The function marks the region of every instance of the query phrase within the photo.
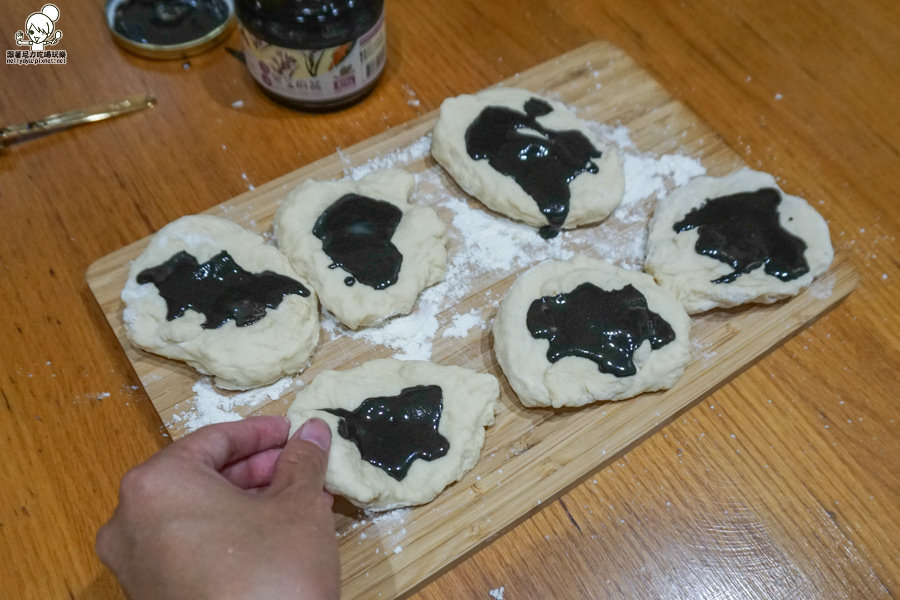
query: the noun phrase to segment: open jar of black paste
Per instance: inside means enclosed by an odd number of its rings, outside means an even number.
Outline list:
[[[251,74],[266,94],[280,102],[295,108],[311,110],[335,109],[346,106],[360,99],[373,88],[384,67],[386,48],[384,20],[384,0],[236,0],[236,9],[241,27],[246,64]]]

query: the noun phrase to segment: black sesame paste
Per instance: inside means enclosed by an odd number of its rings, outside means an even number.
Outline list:
[[[351,275],[343,281],[348,287],[358,281],[379,291],[396,283],[402,263],[403,257],[391,240],[403,214],[398,207],[388,202],[354,194],[346,194],[329,206],[318,218],[313,229],[313,234],[322,241],[323,250],[333,261],[329,268],[342,268]]]
[[[140,43],[166,46],[187,43],[201,38],[226,22],[230,15],[229,4],[224,0],[125,0],[116,7],[113,16],[113,26],[116,32],[128,39]]]
[[[285,295],[294,294],[305,297],[310,295],[310,291],[299,282],[289,277],[266,270],[260,273],[247,272],[237,264],[228,252],[224,250],[203,264],[198,264],[197,258],[185,251],[180,251],[160,265],[141,271],[136,278],[139,284],[154,283],[167,305],[167,320],[171,321],[184,315],[186,310],[191,309],[201,313],[207,318],[201,327],[205,329],[215,329],[221,327],[230,318],[240,327],[251,325],[264,317],[268,308],[277,308]]]
[[[777,208],[781,200],[779,191],[772,188],[763,188],[753,192],[743,192],[706,200],[702,206],[692,210],[680,221],[674,224],[673,229],[678,233],[697,228],[699,236],[695,246],[696,252],[728,264],[734,272],[711,281],[716,284],[733,282],[741,275],[763,266],[766,273],[784,281],[790,281],[807,273],[810,269],[803,255],[807,247],[803,240],[784,229],[780,224]]]
[[[413,461],[420,458],[429,462],[446,455],[450,446],[449,441],[437,431],[442,412],[442,389],[436,385],[420,385],[403,389],[399,395],[393,396],[368,398],[353,411],[342,409],[322,409],[339,417],[338,434],[356,445],[360,452],[362,459],[383,470],[394,479],[400,481],[404,479]]]
[[[495,170],[514,179],[523,190],[534,199],[549,224],[540,229],[541,236],[548,239],[556,236],[566,219],[569,211],[570,190],[568,185],[582,172],[598,173],[598,166],[590,159],[601,158],[601,152],[595,148],[584,134],[577,130],[555,131],[542,126],[536,119],[553,112],[552,106],[539,98],[531,98],[524,105],[524,113],[507,107],[491,106],[485,108],[469,126],[465,134],[467,154],[476,161],[486,159]]]
[[[606,291],[586,281],[571,292],[543,297],[532,302],[527,313],[526,326],[535,339],[548,339],[550,344],[546,357],[552,364],[567,356],[587,358],[597,364],[599,371],[619,377],[631,376],[637,372],[632,357],[644,340],[649,340],[653,350],[659,349],[675,339],[675,334],[668,322],[649,309],[645,297],[630,283],[620,290]]]

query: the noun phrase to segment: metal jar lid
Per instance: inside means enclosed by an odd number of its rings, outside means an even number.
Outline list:
[[[115,42],[124,49],[144,57],[156,59],[170,59],[183,58],[204,52],[224,41],[236,23],[234,0],[158,0],[152,3],[145,0],[107,0],[105,11],[107,24]],[[146,5],[153,4],[160,10],[182,7],[194,7],[212,2],[221,3],[225,8],[227,15],[224,21],[206,30],[198,31],[196,37],[175,43],[151,43],[145,40],[135,39],[120,31],[117,25],[117,11],[128,5]]]

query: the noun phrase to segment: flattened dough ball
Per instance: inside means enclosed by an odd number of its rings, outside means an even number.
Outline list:
[[[429,502],[447,486],[459,479],[477,463],[484,440],[484,427],[493,424],[500,388],[495,377],[454,366],[442,366],[427,362],[378,359],[346,371],[326,371],[318,375],[310,386],[300,391],[287,413],[294,431],[310,418],[320,418],[328,423],[333,433],[325,484],[327,491],[344,496],[361,508],[383,510]]]
[[[226,389],[246,389],[268,384],[283,376],[294,374],[303,369],[318,340],[318,300],[309,285],[299,278],[284,255],[258,235],[222,218],[206,215],[179,218],[157,232],[141,255],[132,264],[121,297],[125,304],[124,319],[127,337],[140,348],[165,357],[186,362],[201,373],[214,376],[216,385]]]
[[[649,275],[616,267],[602,260],[578,255],[567,261],[550,261],[537,265],[518,278],[501,304],[493,326],[494,348],[497,359],[510,384],[524,406],[577,407],[599,400],[622,400],[643,392],[669,388],[679,379],[690,357],[689,318],[674,296],[659,287]]]
[[[603,220],[617,207],[624,194],[624,175],[621,158],[615,149],[604,147],[588,128],[562,103],[542,98],[530,91],[513,88],[495,88],[472,95],[463,95],[443,101],[432,138],[432,154],[462,188],[490,208],[511,218],[541,228],[541,236],[554,237],[561,228],[570,228]]]
[[[675,190],[657,206],[650,228],[645,269],[664,287],[672,291],[691,315],[718,307],[730,307],[746,303],[769,303],[797,294],[828,268],[834,256],[826,222],[804,199],[782,193],[771,174],[745,168],[720,178],[703,176],[695,178],[682,187]]]
[[[276,213],[275,226],[277,243],[299,273],[311,281],[323,305],[351,329],[374,324],[390,316],[410,313],[420,292],[443,278],[446,264],[446,226],[431,208],[413,205],[407,201],[416,185],[413,176],[402,170],[385,170],[372,173],[358,181],[348,180],[325,182],[307,180],[291,193]]]

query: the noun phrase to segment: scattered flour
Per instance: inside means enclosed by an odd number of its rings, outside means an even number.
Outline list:
[[[692,342],[691,355],[693,360],[700,360],[707,361],[717,357],[717,351],[712,349],[712,343],[705,343],[695,339]]]
[[[500,587],[495,589],[491,589],[489,592],[490,597],[495,600],[504,600],[504,596],[505,586]]]
[[[364,524],[367,522],[390,529],[406,523],[406,519],[411,513],[411,508],[400,508],[388,511],[363,510],[363,514],[365,518],[362,523]]]
[[[331,315],[325,313],[322,324],[330,338],[345,337],[392,349],[394,358],[405,360],[430,360],[434,338],[441,329],[440,315],[450,310],[471,292],[476,280],[483,276],[499,279],[511,273],[546,260],[571,258],[577,251],[594,254],[626,268],[642,268],[647,236],[647,222],[652,200],[662,198],[668,190],[706,172],[698,160],[682,155],[655,156],[637,152],[627,127],[590,123],[591,128],[606,142],[618,148],[623,154],[626,179],[625,195],[621,206],[604,222],[597,226],[565,231],[552,241],[541,239],[535,228],[495,215],[460,192],[439,166],[433,165],[416,175],[417,187],[414,201],[431,206],[451,223],[448,263],[444,280],[423,292],[411,314],[391,319],[380,326],[354,331],[345,328]],[[345,175],[355,180],[380,169],[404,166],[429,155],[431,140],[429,134],[408,145],[352,168],[350,158],[339,150]],[[446,337],[462,337],[477,324],[485,325],[480,315],[473,311],[452,316],[442,335]]]
[[[630,137],[630,132],[627,127],[620,125],[614,127],[605,123],[587,121],[588,129],[603,140],[621,150],[632,149],[636,148]]]
[[[442,332],[443,337],[462,338],[466,337],[469,331],[473,328],[477,326],[483,329],[485,325],[484,321],[481,315],[476,309],[472,309],[469,313],[454,315],[451,325]]]
[[[835,278],[830,276],[816,279],[808,289],[809,294],[816,299],[826,299],[831,297],[833,293],[833,289],[835,282]]]
[[[348,156],[338,152],[344,166],[344,175],[354,180],[358,180],[370,173],[378,170],[390,168],[401,168],[415,161],[423,158],[429,154],[431,145],[431,137],[429,133],[408,145],[372,159],[356,167],[352,167]]]
[[[647,199],[655,196],[658,200],[664,197],[671,187],[683,186],[692,178],[704,174],[707,170],[695,159],[681,155],[664,155],[660,157],[633,153],[625,153],[623,163],[625,174],[625,192],[622,202],[613,213],[613,217],[627,223],[646,221],[648,212]]]
[[[416,308],[411,314],[389,320],[380,326],[368,328],[355,332],[345,329],[336,322],[325,326],[326,331],[338,332],[337,336],[345,335],[353,339],[361,339],[370,344],[386,346],[397,351],[393,357],[402,360],[429,360],[431,356],[432,340],[439,327],[437,315],[443,308],[442,295],[447,282],[443,282],[424,291],[419,297]]]
[[[173,425],[183,423],[185,430],[189,432],[210,424],[240,420],[242,416],[237,412],[237,408],[250,409],[260,406],[268,401],[277,399],[286,391],[296,386],[292,377],[285,377],[268,386],[237,393],[223,393],[213,386],[209,378],[205,377],[196,382],[192,388],[194,395],[193,409],[173,415],[172,420]]]
[[[406,92],[408,96],[407,104],[413,107],[420,107],[420,101],[417,97],[416,92],[407,84],[403,84],[403,87]]]

